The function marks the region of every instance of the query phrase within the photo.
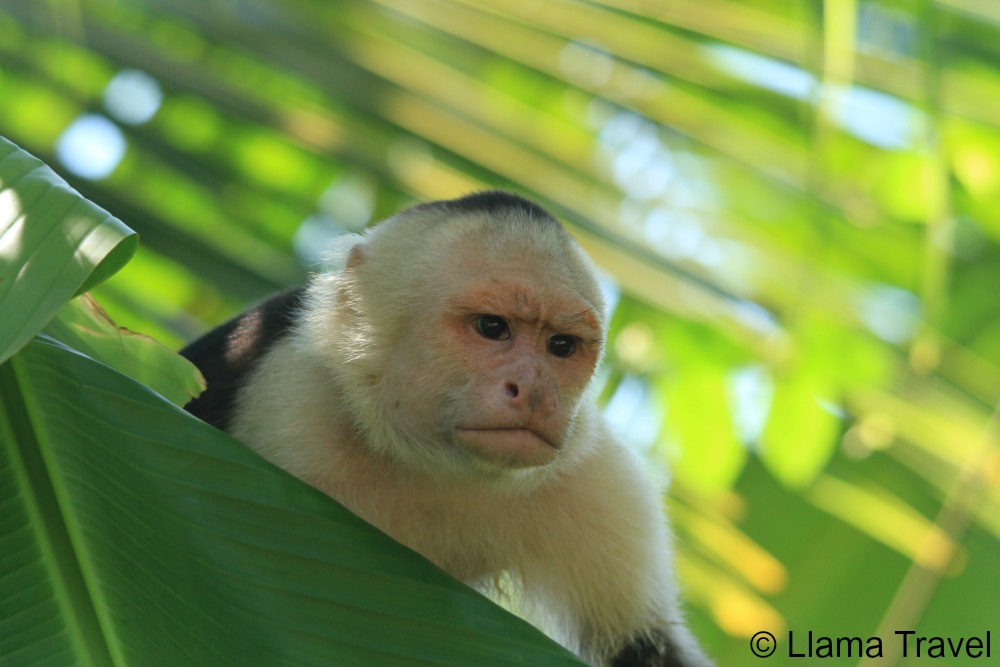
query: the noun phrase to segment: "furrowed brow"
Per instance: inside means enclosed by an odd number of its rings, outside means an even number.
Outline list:
[[[574,334],[592,340],[601,340],[601,330],[594,308],[587,308],[577,312],[560,313],[550,318],[549,325],[556,330]]]

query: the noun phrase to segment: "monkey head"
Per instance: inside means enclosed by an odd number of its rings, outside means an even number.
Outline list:
[[[581,416],[581,400],[602,354],[606,323],[603,300],[588,258],[561,225],[543,209],[512,194],[486,192],[456,200],[419,205],[376,225],[351,249],[344,271],[312,290],[309,299],[336,299],[333,308],[308,308],[306,312],[330,314],[306,324],[315,330],[310,339],[324,341],[317,353],[329,367],[365,444],[410,466],[436,474],[474,470],[489,474],[530,476],[563,465],[584,453],[574,450],[574,425]]]

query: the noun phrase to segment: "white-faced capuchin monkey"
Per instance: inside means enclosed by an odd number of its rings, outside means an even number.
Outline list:
[[[671,541],[659,494],[632,453],[616,441],[587,390],[603,351],[608,318],[590,260],[555,218],[536,204],[512,194],[492,191],[412,207],[369,229],[350,249],[342,271],[316,276],[306,288],[271,298],[182,350],[206,375],[208,390],[188,405],[189,412],[223,429],[463,581],[502,599],[504,587],[517,586],[518,610],[593,665],[697,667],[711,665],[681,618],[673,575]]]

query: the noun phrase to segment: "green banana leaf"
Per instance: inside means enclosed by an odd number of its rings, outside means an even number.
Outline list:
[[[5,446],[0,453],[0,554],[0,664],[173,665],[397,665],[578,664],[575,659],[527,625],[346,511],[324,495],[274,467],[228,436],[193,418],[142,385],[50,339],[39,338],[0,368],[0,432]]]
[[[92,288],[120,269],[135,252],[138,242],[137,235],[101,208],[84,199],[42,162],[0,136],[0,363],[10,357],[49,321],[67,300]]]
[[[181,407],[204,390],[204,380],[193,364],[149,337],[117,326],[91,295],[87,293],[65,304],[45,328],[46,334],[146,385]]]

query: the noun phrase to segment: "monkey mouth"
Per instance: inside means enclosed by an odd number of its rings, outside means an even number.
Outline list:
[[[488,427],[486,428],[456,428],[456,435],[461,444],[468,450],[479,457],[502,462],[511,467],[528,467],[544,465],[552,461],[561,447],[538,430],[526,427]]]
[[[517,435],[530,435],[535,437],[554,449],[560,449],[559,445],[554,443],[543,433],[536,429],[520,426],[513,427],[470,428],[460,428],[457,430],[469,432],[473,431],[502,434]]]

